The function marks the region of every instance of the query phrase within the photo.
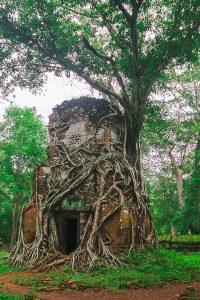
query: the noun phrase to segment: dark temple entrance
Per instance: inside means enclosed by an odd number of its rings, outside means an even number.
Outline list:
[[[77,225],[78,218],[66,218],[65,221],[65,228],[64,241],[65,253],[69,254],[70,253],[74,251],[77,248],[78,244],[77,238],[78,232],[77,233],[78,223]]]
[[[72,252],[78,247],[79,243],[79,234],[80,228],[79,224],[80,222],[79,213],[75,212],[74,213],[70,212],[56,212],[55,217],[57,227],[58,243],[58,250],[64,254],[68,254]]]

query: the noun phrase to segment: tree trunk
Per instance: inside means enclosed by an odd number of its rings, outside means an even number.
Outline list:
[[[17,238],[17,233],[18,225],[17,227],[18,222],[18,218],[19,206],[19,200],[17,199],[14,200],[13,214],[12,218],[11,235],[11,243],[12,245],[16,242]]]
[[[132,162],[132,164],[136,164],[138,160],[139,156],[138,145],[140,132],[141,130],[138,118],[136,114],[133,110],[129,111],[126,111],[125,114],[125,140],[126,152]]]
[[[193,169],[190,180],[190,185],[189,194],[187,198],[186,208],[187,212],[187,216],[189,216],[189,218],[187,218],[188,227],[194,235],[195,234],[199,234],[200,230],[200,131],[197,138],[197,142],[195,150],[195,159]]]
[[[133,107],[131,111],[126,111],[125,114],[125,143],[126,153],[128,157],[128,159],[133,168],[135,168],[137,176],[137,182],[138,186],[141,190],[141,192],[145,191],[145,194],[147,194],[145,187],[142,173],[141,162],[140,144],[139,140],[141,129],[142,131],[143,117],[143,113],[145,112],[141,113],[139,109],[136,114],[136,112],[135,111]]]
[[[177,187],[179,202],[180,207],[184,207],[185,203],[184,193],[183,188],[183,172],[181,168],[177,165],[175,158],[172,152],[172,150],[169,151],[169,155],[171,162],[172,166],[175,172]]]

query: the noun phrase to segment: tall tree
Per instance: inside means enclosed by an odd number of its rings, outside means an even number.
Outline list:
[[[195,150],[194,155],[194,161],[192,173],[187,186],[187,193],[185,209],[184,208],[182,223],[183,223],[182,227],[186,228],[195,234],[199,234],[200,232],[200,134],[198,134],[198,136]]]
[[[168,167],[172,172],[176,180],[179,203],[180,207],[184,207],[185,203],[183,180],[184,175],[191,172],[191,167],[188,171],[188,162],[193,154],[198,134],[199,126],[199,118],[197,113],[192,109],[187,101],[180,101],[179,95],[176,92],[176,98],[167,99],[166,101],[159,101],[159,103],[150,103],[152,104],[146,119],[143,134],[144,147],[148,154],[147,155],[153,158],[146,163],[151,165],[152,169],[161,164],[168,162]],[[171,107],[170,114],[168,112],[169,106]],[[145,155],[143,160],[145,165]],[[154,153],[154,159],[152,156]]]
[[[11,206],[13,209],[11,236],[11,241],[13,244],[16,240],[17,228],[18,219],[22,205],[27,202],[30,196],[31,188],[35,167],[45,159],[45,147],[46,133],[45,128],[41,121],[37,116],[35,110],[31,108],[21,108],[12,106],[6,110],[3,121],[0,125],[0,131],[1,135],[0,142],[0,189],[2,212],[5,218],[10,211]],[[4,218],[1,219],[2,225],[5,221]],[[9,231],[9,227],[5,230]]]
[[[199,208],[198,203],[195,199],[194,194],[198,197],[197,186],[195,187],[196,193],[191,193],[192,186],[196,181],[195,164],[200,126],[199,103],[199,66],[198,64],[186,69],[178,70],[171,70],[170,81],[162,87],[162,97],[151,97],[145,122],[143,133],[143,148],[144,152],[143,163],[146,168],[147,178],[151,186],[152,202],[156,226],[160,220],[169,225],[169,223],[162,213],[162,210],[166,211],[164,196],[171,210],[171,226],[182,232],[186,233],[190,230],[194,232],[193,226],[190,223],[197,224]],[[173,181],[176,182],[177,189],[173,190],[174,186]],[[176,200],[180,200],[176,204],[176,210],[174,206]],[[170,200],[169,194],[173,195],[173,199]],[[161,184],[156,183],[163,181],[161,189]],[[155,182],[155,187],[152,186],[152,182]],[[198,226],[194,225],[196,232]],[[158,194],[156,199],[155,193]]]

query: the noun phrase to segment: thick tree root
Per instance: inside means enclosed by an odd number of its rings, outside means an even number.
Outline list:
[[[50,174],[48,181],[49,190],[45,199],[39,199],[37,192],[37,177],[34,192],[34,197],[38,211],[37,216],[35,241],[29,245],[25,243],[23,235],[23,215],[22,213],[19,233],[19,237],[10,259],[11,263],[15,265],[27,264],[40,270],[44,269],[53,268],[63,263],[72,263],[73,267],[78,266],[91,266],[102,257],[100,262],[114,266],[121,264],[120,259],[112,250],[110,237],[102,234],[104,225],[108,219],[112,217],[126,205],[130,214],[132,235],[129,252],[133,249],[144,249],[148,245],[155,246],[155,233],[150,223],[150,229],[147,225],[147,215],[150,219],[150,214],[148,210],[148,201],[145,189],[141,177],[140,170],[130,164],[127,157],[124,152],[124,146],[118,142],[113,142],[103,143],[97,147],[94,147],[95,139],[90,139],[73,152],[69,154],[61,143],[57,143],[55,138],[54,142],[60,154],[60,160],[59,164],[68,174],[67,178],[63,180],[59,177],[55,178]],[[78,248],[70,257],[62,256],[57,250],[58,240],[53,211],[67,196],[73,202],[73,195],[81,195],[88,186],[94,193],[92,203],[91,211],[86,224],[82,240]],[[103,205],[110,204],[113,208],[105,215],[102,214]],[[95,181],[95,186],[90,185]]]

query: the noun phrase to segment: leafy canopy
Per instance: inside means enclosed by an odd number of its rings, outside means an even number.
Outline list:
[[[112,0],[108,1],[82,0],[77,1],[53,0],[2,0],[0,5],[1,11],[0,23],[1,27],[2,51],[2,71],[1,78],[4,82],[4,91],[8,92],[15,86],[28,87],[35,90],[45,82],[47,72],[53,72],[59,76],[63,74],[69,77],[71,72],[82,78],[94,88],[120,102],[125,109],[136,110],[144,104],[155,83],[159,80],[166,80],[167,76],[165,72],[171,64],[176,65],[196,60],[198,45],[198,0],[179,0],[175,1],[169,0],[153,0],[149,1],[137,0]],[[108,87],[108,79],[112,81]]]

